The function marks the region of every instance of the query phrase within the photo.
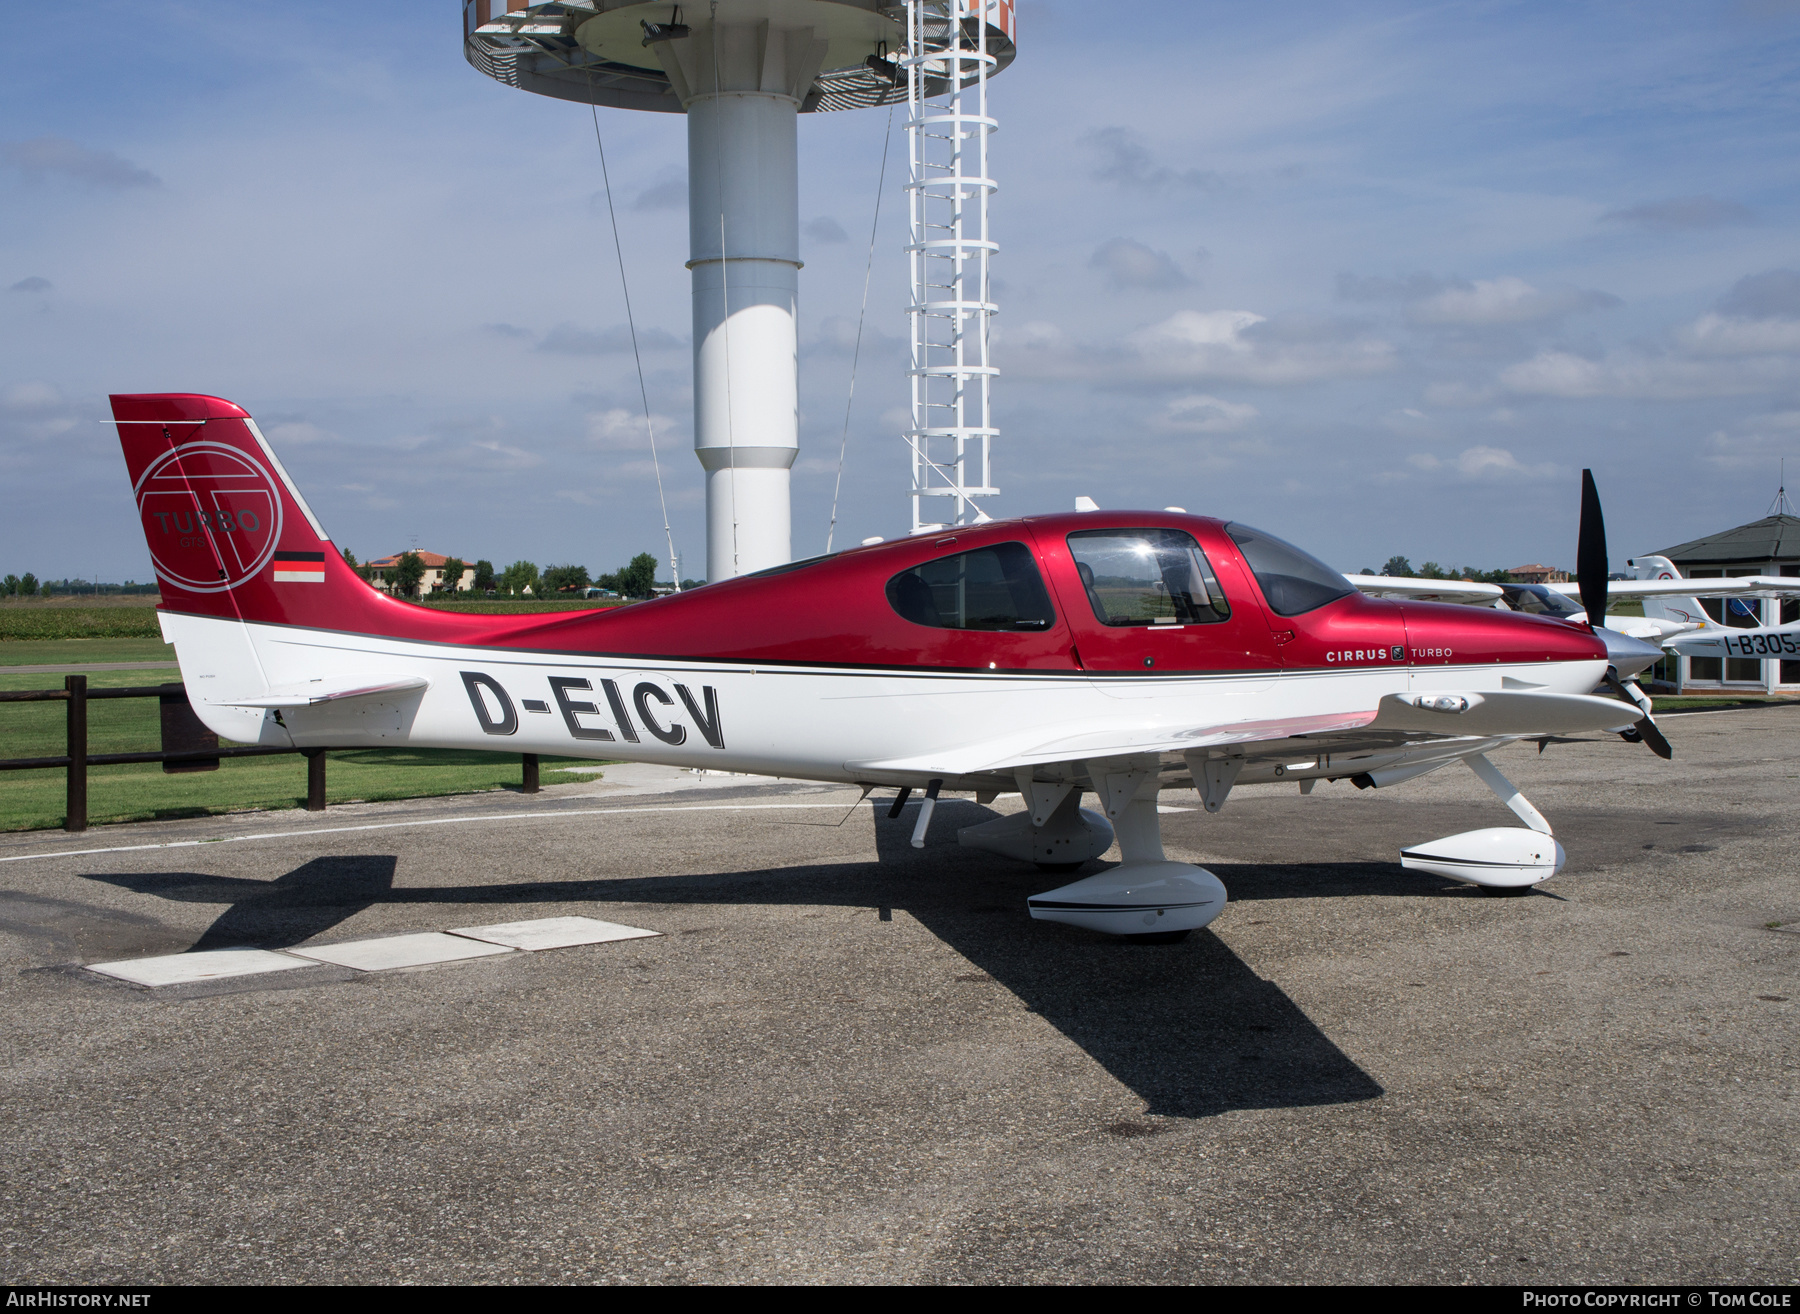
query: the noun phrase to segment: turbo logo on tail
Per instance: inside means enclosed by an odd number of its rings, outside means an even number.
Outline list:
[[[282,530],[281,500],[270,472],[243,451],[228,444],[201,440],[184,443],[162,454],[147,467],[134,489],[146,538],[158,574],[192,592],[209,593],[233,589],[255,576],[273,558]]]

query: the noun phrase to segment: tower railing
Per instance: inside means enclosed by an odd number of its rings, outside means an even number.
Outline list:
[[[906,0],[906,49],[900,62],[906,79],[908,112],[911,423],[906,435],[911,451],[911,532],[986,521],[978,500],[999,494],[992,481],[991,381],[997,374],[989,351],[990,321],[997,309],[990,295],[989,258],[998,246],[989,236],[988,199],[997,187],[988,172],[988,142],[998,125],[988,113],[986,81],[998,62],[990,46],[987,13],[996,0]]]

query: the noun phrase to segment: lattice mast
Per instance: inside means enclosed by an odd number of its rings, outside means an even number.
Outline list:
[[[987,520],[978,500],[999,494],[992,480],[991,382],[997,374],[990,357],[990,322],[997,309],[991,297],[989,259],[998,247],[989,234],[988,199],[996,188],[988,169],[989,138],[998,126],[988,112],[987,81],[997,64],[990,23],[1011,34],[1013,6],[989,0],[907,0],[904,67],[908,106],[911,302],[909,308],[911,348],[911,531],[916,533]]]

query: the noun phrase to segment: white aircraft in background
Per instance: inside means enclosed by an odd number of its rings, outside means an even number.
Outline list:
[[[1654,643],[1683,655],[1800,658],[1800,622],[1774,626],[1733,626],[1714,619],[1701,607],[1700,596],[1725,598],[1729,614],[1747,618],[1753,615],[1748,599],[1800,599],[1800,577],[1756,576],[1684,579],[1672,562],[1662,556],[1642,556],[1628,561],[1638,578],[1608,582],[1608,606],[1633,598],[1641,601],[1643,616],[1609,615],[1603,620],[1606,631]],[[1578,621],[1587,619],[1576,582],[1496,585],[1470,581],[1360,575],[1348,575],[1349,581],[1368,596],[1491,607]]]

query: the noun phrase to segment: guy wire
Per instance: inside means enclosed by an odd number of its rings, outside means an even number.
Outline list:
[[[832,507],[825,552],[831,554],[837,518],[857,372],[876,243],[881,203],[885,185],[885,172],[891,140],[894,105],[890,103],[874,208],[862,296],[853,354],[845,416]]]
[[[602,169],[608,208],[635,363],[663,519],[673,586],[678,593],[681,589],[680,573],[660,470],[660,464],[630,295],[619,232],[604,152],[604,147],[597,116],[597,106],[590,105]]]

